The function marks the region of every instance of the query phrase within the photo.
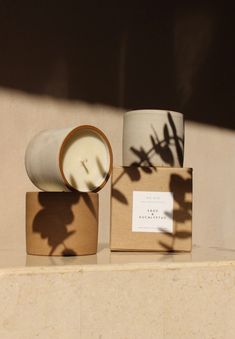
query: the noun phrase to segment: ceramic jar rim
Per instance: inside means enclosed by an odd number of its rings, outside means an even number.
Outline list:
[[[58,195],[62,193],[69,194],[72,192],[70,191],[42,191],[39,187],[40,191],[39,192],[37,191],[27,191],[26,194],[41,193],[45,194],[43,193],[52,194],[50,195],[58,194]],[[90,195],[92,198],[92,196],[96,196],[97,194],[97,193],[93,191],[85,192],[81,192],[73,189],[72,193],[73,192],[79,194]]]
[[[178,112],[165,109],[137,109],[135,110],[131,110],[124,113],[125,117],[126,115],[139,114],[157,114],[165,114],[169,112],[172,115],[179,118],[183,117],[183,113]]]

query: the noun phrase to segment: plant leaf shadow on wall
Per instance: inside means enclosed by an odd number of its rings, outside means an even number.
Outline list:
[[[95,209],[91,206],[92,202],[88,200],[86,195],[83,195],[77,192],[68,193],[62,192],[52,192],[49,194],[44,193],[46,192],[41,192],[37,195],[42,208],[37,214],[34,219],[33,224],[33,232],[39,233],[42,239],[47,239],[47,242],[50,249],[48,255],[53,255],[57,248],[62,244],[63,248],[60,255],[64,256],[68,256],[77,255],[74,249],[66,246],[66,240],[77,232],[77,230],[69,230],[69,227],[72,223],[74,219],[74,215],[72,210],[72,206],[78,203],[80,199],[85,197],[84,201],[93,214]]]

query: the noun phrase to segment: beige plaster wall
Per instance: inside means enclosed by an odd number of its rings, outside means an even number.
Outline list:
[[[95,125],[103,130],[110,139],[114,154],[114,163],[121,165],[122,111],[111,107],[96,105],[89,105],[81,102],[60,100],[48,97],[27,95],[21,92],[0,89],[0,115],[1,119],[0,130],[1,139],[0,148],[1,159],[0,176],[1,189],[0,198],[1,211],[0,216],[0,248],[18,248],[24,250],[25,246],[24,234],[25,230],[24,219],[25,191],[36,190],[27,177],[24,167],[24,152],[28,142],[34,134],[43,129],[78,125],[86,123]],[[231,131],[188,122],[186,128],[185,166],[194,167],[194,210],[193,231],[194,243],[198,245],[235,248],[235,209],[233,209],[235,192],[235,133]],[[109,204],[110,182],[100,194],[101,203],[100,214],[100,242],[107,242],[109,238]]]
[[[235,132],[229,130],[193,123],[186,123],[186,130],[185,159],[185,166],[192,166],[194,170],[194,179],[193,188],[194,192],[193,223],[193,238],[194,244],[203,246],[235,248],[235,210],[234,206],[235,196]]]

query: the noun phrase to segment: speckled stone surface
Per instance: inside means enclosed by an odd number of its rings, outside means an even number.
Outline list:
[[[222,248],[207,248],[194,247],[191,254],[129,253],[111,253],[107,247],[101,245],[97,255],[81,257],[46,257],[28,256],[23,253],[8,251],[0,251],[0,338],[30,339],[35,338],[103,339],[174,338],[184,339],[193,338],[210,338],[233,339],[235,331],[235,251]]]

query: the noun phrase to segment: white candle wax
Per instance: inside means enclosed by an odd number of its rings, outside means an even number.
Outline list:
[[[110,155],[108,147],[103,138],[95,131],[91,129],[76,130],[71,137],[64,143],[64,147],[62,148],[61,161],[62,171],[66,180],[70,186],[82,192],[92,191],[101,186],[109,173],[110,167]]]

